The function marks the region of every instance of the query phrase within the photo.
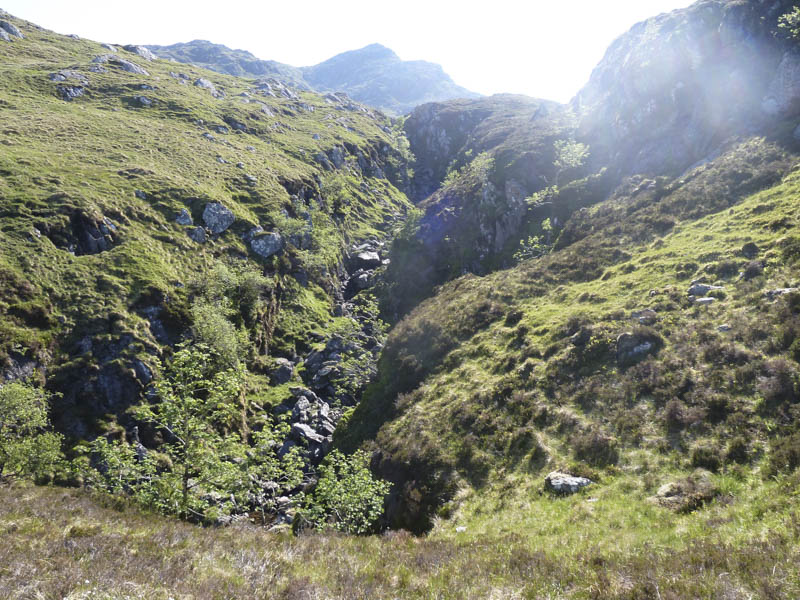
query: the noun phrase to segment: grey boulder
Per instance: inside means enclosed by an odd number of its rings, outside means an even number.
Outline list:
[[[202,227],[196,227],[191,229],[188,234],[190,238],[197,243],[201,244],[207,242],[207,237],[205,231]]]
[[[4,20],[0,20],[0,29],[6,32],[8,36],[15,37],[20,39],[24,39],[24,36],[18,28],[14,25]]]
[[[272,232],[263,234],[257,235],[251,240],[250,245],[254,253],[264,258],[268,258],[281,250],[283,246],[283,239],[279,233]]]
[[[149,61],[153,61],[157,58],[149,49],[143,46],[135,45],[127,45],[123,46],[124,50],[135,54]]]
[[[325,437],[317,433],[311,426],[301,423],[295,423],[291,428],[291,434],[292,438],[298,441],[315,442],[313,443],[321,444],[325,442]]]
[[[572,494],[577,492],[581,489],[593,483],[590,479],[583,477],[577,477],[559,471],[555,471],[548,474],[545,479],[545,487],[554,492],[562,494]]]
[[[278,358],[275,360],[276,366],[271,375],[273,382],[278,385],[286,383],[292,379],[294,372],[294,366],[292,362],[284,358]]]
[[[180,225],[188,226],[193,224],[192,218],[188,211],[184,207],[174,220]]]
[[[223,232],[231,226],[235,220],[233,212],[220,203],[213,202],[206,204],[202,217],[206,225],[212,234],[219,234]]]

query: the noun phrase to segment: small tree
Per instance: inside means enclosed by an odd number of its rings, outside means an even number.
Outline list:
[[[121,442],[109,442],[103,438],[94,441],[90,448],[97,460],[97,468],[90,468],[87,473],[88,482],[113,493],[127,494],[137,501],[166,513],[177,514],[185,518],[212,521],[219,516],[256,508],[274,509],[275,494],[298,487],[302,480],[302,461],[296,448],[280,459],[275,452],[278,441],[287,435],[287,424],[276,425],[266,417],[262,430],[252,433],[252,443],[240,433],[241,406],[240,397],[244,386],[245,372],[243,367],[217,371],[219,359],[206,345],[181,347],[164,370],[165,377],[154,384],[160,401],[134,408],[133,415],[151,425],[166,438],[157,450],[148,451],[137,442],[136,446]]]
[[[43,390],[20,382],[11,382],[0,388],[0,479],[25,475],[40,477],[47,476],[62,459],[61,448],[62,436],[47,430],[50,426],[48,415],[49,396]]]
[[[302,517],[314,527],[319,529],[330,528],[350,534],[365,534],[374,531],[383,512],[384,499],[390,488],[389,482],[372,477],[369,467],[369,455],[363,451],[358,451],[349,457],[334,449],[325,459],[319,469],[319,478],[318,483],[312,494],[306,498],[306,505]]]

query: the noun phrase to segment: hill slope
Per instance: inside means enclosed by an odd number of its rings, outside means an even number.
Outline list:
[[[289,536],[287,521],[302,524],[298,492],[313,493],[320,456],[331,443],[279,438],[234,458],[228,465],[247,464],[259,452],[287,455],[295,444],[305,461],[302,483],[257,482],[270,501],[233,499],[234,526],[202,529],[141,512],[120,498],[23,484],[0,486],[1,588],[13,596],[249,597],[555,598],[795,598],[799,596],[797,499],[800,492],[800,237],[797,232],[800,161],[797,43],[776,26],[792,2],[702,0],[691,7],[639,24],[614,44],[583,93],[569,106],[513,96],[434,103],[417,108],[402,126],[346,99],[297,90],[274,80],[255,82],[145,59],[140,53],[62,37],[3,15],[26,36],[0,42],[3,125],[0,159],[1,260],[0,331],[6,379],[22,378],[40,366],[42,383],[57,393],[52,412],[69,442],[124,438],[139,452],[139,424],[128,407],[151,402],[145,391],[182,338],[224,343],[251,372],[234,423],[224,433],[262,433],[275,414],[286,414],[295,433],[322,422],[323,407],[337,418],[332,444],[342,451],[368,450],[373,471],[392,482],[382,536],[356,537],[320,532]],[[155,455],[165,440],[142,426],[142,447]],[[391,330],[385,338],[370,289],[378,293]],[[745,82],[747,94],[735,95],[719,82]],[[227,504],[224,487],[203,501]],[[553,489],[558,479],[580,490]]]

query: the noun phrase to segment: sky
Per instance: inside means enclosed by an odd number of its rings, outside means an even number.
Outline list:
[[[251,52],[259,58],[275,60],[296,66],[312,65],[345,51],[376,43],[392,48],[403,60],[426,60],[440,64],[456,83],[481,94],[516,93],[566,102],[582,87],[612,41],[636,23],[648,17],[692,4],[690,0],[460,0],[403,0],[394,3],[377,0],[296,0],[270,1],[142,0],[126,3],[104,0],[0,0],[0,6],[11,14],[63,34],[74,34],[101,42],[167,45],[201,38]]]

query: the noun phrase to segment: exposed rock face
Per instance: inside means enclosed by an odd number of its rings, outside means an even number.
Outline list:
[[[42,229],[44,233],[56,246],[74,254],[77,256],[100,253],[110,249],[119,242],[119,232],[117,226],[109,219],[101,215],[88,213],[81,211],[75,211],[70,216],[69,221],[61,226],[57,225],[43,225]]]
[[[572,494],[577,492],[581,489],[594,483],[590,479],[583,477],[578,477],[557,471],[548,474],[545,479],[545,487],[550,490],[562,494]]]
[[[135,54],[149,61],[155,60],[157,57],[147,48],[143,46],[135,45],[127,45],[123,46],[124,50]]]
[[[213,97],[218,98],[224,96],[217,89],[212,82],[204,78],[198,78],[194,83],[195,86],[209,91]]]
[[[582,133],[589,142],[595,159],[610,162],[622,173],[672,173],[680,171],[709,155],[729,136],[758,130],[766,117],[795,115],[800,107],[800,58],[775,38],[777,19],[796,4],[790,0],[738,2],[707,0],[641,22],[613,43],[585,86],[573,101],[573,107],[580,116]]]
[[[205,206],[202,217],[205,224],[212,234],[219,234],[223,232],[231,226],[235,220],[233,212],[222,204],[214,202],[215,203],[209,203]]]
[[[18,27],[9,22],[4,20],[0,20],[0,30],[4,31],[8,36],[20,39],[24,39],[24,36],[21,32]]]
[[[92,61],[92,63],[99,64],[103,64],[107,63],[118,66],[124,71],[145,76],[149,76],[149,73],[145,69],[134,63],[118,57],[112,54],[105,54],[95,57]]]

